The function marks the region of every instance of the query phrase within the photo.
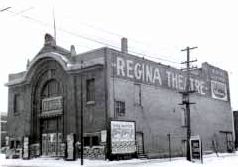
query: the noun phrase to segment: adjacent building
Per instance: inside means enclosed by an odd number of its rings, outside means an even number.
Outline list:
[[[2,147],[6,146],[6,142],[7,130],[7,113],[5,112],[0,112],[0,130],[1,128],[0,134],[1,138],[1,142],[0,146]]]
[[[234,111],[233,113],[234,123],[235,139],[235,148],[238,148],[238,111]]]
[[[72,133],[76,135],[76,141],[80,142],[81,122],[81,114],[83,109],[83,116],[85,156],[90,156],[93,150],[100,154],[110,155],[112,149],[111,141],[110,122],[114,120],[135,122],[135,130],[136,150],[138,154],[144,154],[150,157],[167,157],[169,153],[168,135],[171,137],[170,142],[173,156],[186,155],[186,113],[183,105],[179,105],[182,100],[180,92],[185,90],[186,83],[190,81],[191,89],[195,91],[190,97],[190,101],[197,103],[191,106],[191,125],[192,135],[199,135],[202,140],[204,151],[211,151],[215,149],[219,151],[227,151],[229,142],[232,138],[233,129],[228,72],[204,62],[201,67],[191,72],[191,80],[187,81],[185,72],[172,67],[130,54],[127,50],[127,40],[123,38],[121,51],[105,47],[77,55],[73,45],[69,51],[56,45],[53,38],[47,33],[44,46],[36,56],[27,65],[26,71],[10,75],[7,85],[9,89],[8,110],[8,121],[9,143],[13,145],[23,145],[22,137],[29,136],[29,144],[39,146],[39,155],[50,156],[61,156],[65,153],[61,146],[67,141],[67,135]],[[121,147],[128,147],[126,143]]]

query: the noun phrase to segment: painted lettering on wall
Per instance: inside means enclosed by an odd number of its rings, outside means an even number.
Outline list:
[[[184,91],[186,89],[187,79],[185,74],[178,70],[176,70],[172,68],[166,68],[163,66],[155,63],[143,61],[134,60],[124,57],[117,56],[116,55],[115,60],[114,68],[116,68],[115,73],[116,76],[132,80],[143,83],[157,86],[161,86],[180,91]],[[197,77],[190,76],[190,89],[195,91],[202,95],[205,95],[208,89],[205,82]]]
[[[162,85],[162,83],[159,68],[157,67],[150,66],[149,64],[137,63],[131,60],[125,60],[125,59],[121,57],[117,57],[116,59],[117,75],[120,76],[129,78],[143,81],[144,82],[153,83],[157,83],[160,85]]]
[[[186,86],[188,81],[187,82],[187,77],[183,76],[185,75],[175,73],[170,71],[166,71],[167,77],[167,85],[169,88],[173,88],[177,90],[183,91],[186,90]],[[204,95],[207,93],[205,92],[208,88],[206,86],[204,81],[202,80],[196,79],[192,77],[191,76],[189,81],[190,83],[190,90],[197,92],[202,95]]]

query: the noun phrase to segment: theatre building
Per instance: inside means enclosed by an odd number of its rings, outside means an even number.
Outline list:
[[[47,34],[43,48],[32,60],[28,61],[26,71],[10,75],[7,85],[9,89],[8,104],[8,123],[9,147],[13,148],[17,146],[20,148],[25,147],[25,142],[29,144],[29,155],[34,156],[65,156],[71,147],[68,143],[70,133],[75,135],[74,141],[80,145],[81,125],[81,115],[83,119],[83,133],[84,157],[106,158],[113,154],[126,154],[133,153],[150,157],[166,157],[169,153],[168,135],[170,137],[172,156],[180,156],[186,154],[186,117],[185,106],[179,105],[182,100],[180,92],[185,90],[186,84],[190,81],[190,89],[196,92],[191,94],[190,101],[196,103],[191,106],[191,131],[194,136],[199,135],[202,140],[204,152],[210,152],[216,149],[224,153],[229,147],[229,142],[233,140],[232,112],[230,102],[229,84],[228,73],[224,70],[203,62],[201,67],[191,72],[190,80],[186,80],[186,73],[178,69],[168,66],[127,53],[127,40],[123,37],[121,51],[105,47],[90,51],[85,53],[77,54],[73,46],[68,50],[56,45],[54,38]],[[26,142],[22,139],[27,136]]]

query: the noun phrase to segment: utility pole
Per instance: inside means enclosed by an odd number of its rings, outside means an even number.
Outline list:
[[[83,114],[84,116],[83,111],[83,70],[82,72],[83,68],[83,62],[81,59],[81,76],[80,89],[81,93],[80,91],[80,95],[81,107],[80,105],[81,113],[81,137],[80,135],[81,141],[81,153],[80,151],[81,155],[81,167],[83,164],[83,154],[84,148],[83,135],[84,131],[83,122]]]
[[[187,122],[187,154],[186,154],[188,162],[189,161],[191,161],[190,150],[190,145],[189,143],[191,135],[191,128],[190,111],[190,105],[196,103],[191,103],[189,98],[190,94],[196,92],[192,90],[190,90],[190,71],[194,69],[194,67],[191,68],[190,65],[190,63],[195,62],[198,60],[194,60],[190,61],[190,50],[198,48],[196,47],[191,47],[193,48],[187,47],[184,49],[180,51],[186,51],[187,53],[187,61],[180,63],[182,64],[186,64],[186,68],[184,69],[186,72],[187,78],[186,87],[184,92],[181,92],[182,96],[182,104],[180,105],[185,105],[186,110]]]
[[[169,134],[171,133],[167,134],[169,143],[169,158],[171,162],[171,134]]]

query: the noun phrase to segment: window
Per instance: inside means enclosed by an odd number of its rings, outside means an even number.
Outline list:
[[[15,114],[20,112],[23,108],[22,109],[23,103],[23,101],[21,101],[21,98],[19,94],[15,94],[14,97],[14,112]]]
[[[84,146],[90,146],[90,137],[84,137]]]
[[[87,101],[95,101],[95,79],[91,79],[87,80],[87,89],[86,87],[87,93]]]
[[[135,84],[134,87],[134,94],[135,104],[137,105],[141,105],[141,85],[139,84]]]
[[[93,147],[91,146],[96,146],[100,145],[99,138],[98,136],[88,136],[84,137],[84,146],[88,146]]]
[[[93,136],[92,139],[92,145],[94,146],[98,146],[99,144],[99,137],[97,136]]]
[[[125,116],[125,102],[119,101],[115,101],[115,106],[116,116]]]
[[[53,80],[48,81],[44,86],[43,90],[41,96],[42,94],[42,98],[52,97],[59,96],[61,94],[61,90],[60,87],[59,82],[53,79]]]
[[[10,149],[14,148],[14,141],[10,141]]]

